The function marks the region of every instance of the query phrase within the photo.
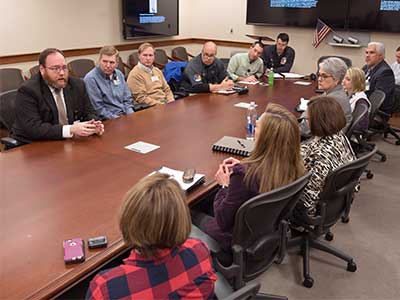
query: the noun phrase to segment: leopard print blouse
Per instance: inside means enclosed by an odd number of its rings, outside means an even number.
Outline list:
[[[355,155],[346,136],[342,133],[341,133],[330,136],[322,137],[313,137],[301,143],[301,154],[303,158],[306,170],[312,173],[309,181],[298,204],[307,210],[308,214],[314,215],[316,211],[316,207],[319,197],[320,192],[323,190],[326,177],[334,170],[340,166],[356,159]]]

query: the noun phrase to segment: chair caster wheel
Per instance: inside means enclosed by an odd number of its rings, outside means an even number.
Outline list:
[[[366,176],[368,179],[372,179],[374,176],[374,174],[372,172],[368,171],[366,175]]]
[[[325,235],[325,239],[328,241],[332,241],[334,237],[333,233],[331,232],[327,232]]]
[[[381,161],[384,162],[387,160],[386,154],[385,156],[384,154],[381,158]]]
[[[352,262],[349,262],[347,266],[347,271],[351,272],[355,272],[357,270],[357,266],[355,262],[354,264],[353,260]]]
[[[400,145],[400,140],[398,140],[394,143],[397,145]]]
[[[314,282],[313,278],[309,277],[305,277],[303,282],[303,286],[307,288],[311,288],[313,286]]]
[[[349,223],[349,217],[343,217],[341,218],[342,222],[343,223]]]

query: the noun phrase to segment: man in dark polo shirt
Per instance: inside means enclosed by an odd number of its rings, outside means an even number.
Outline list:
[[[295,54],[294,49],[288,46],[289,38],[288,34],[284,33],[280,33],[277,38],[275,45],[271,45],[265,46],[262,56],[261,56],[264,62],[265,70],[267,73],[272,67],[275,72],[290,72],[294,62]]]

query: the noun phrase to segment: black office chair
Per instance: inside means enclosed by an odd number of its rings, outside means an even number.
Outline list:
[[[185,47],[179,46],[180,47],[176,47],[171,50],[171,56],[173,60],[185,62],[186,61],[188,61],[195,56],[189,53],[188,53]]]
[[[128,57],[127,66],[129,70],[132,70],[134,66],[136,66],[138,64],[139,60],[138,55],[138,51],[136,50],[132,52]]]
[[[68,63],[68,68],[70,72],[71,75],[77,77],[82,78],[86,77],[84,76],[95,67],[95,62],[91,59],[77,59]]]
[[[155,49],[155,56],[154,65],[159,68],[162,69],[164,69],[166,64],[170,61],[172,61],[174,60],[167,55],[165,50],[161,49]]]
[[[0,127],[7,130],[9,135],[15,119],[15,103],[17,92],[16,88],[15,90],[8,91],[0,94]],[[0,143],[4,145],[4,149],[7,150],[20,146],[22,143],[10,137],[4,137],[0,139]]]
[[[217,273],[218,278],[215,285],[214,292],[218,299],[223,300],[246,300],[255,299],[258,292],[260,288],[260,283],[251,283],[247,285],[236,291],[234,291],[222,274]]]
[[[123,73],[124,77],[126,77],[127,73],[125,68],[129,68],[128,69],[130,68],[127,66],[126,65],[123,61],[121,57],[119,55],[118,59],[118,63],[117,68],[118,69]]]
[[[0,69],[0,93],[13,90],[19,88],[20,86],[24,81],[24,77],[21,69],[13,68],[4,68]]]
[[[332,55],[328,55],[326,56],[322,56],[318,59],[317,64],[317,73],[319,70],[319,64],[324,60],[328,58],[335,57],[343,60],[349,69],[352,65],[352,60],[349,58],[341,56]]]
[[[36,65],[34,66],[29,69],[30,77],[32,77],[38,73],[40,69],[39,70],[39,65]]]
[[[320,193],[316,216],[310,216],[305,212],[296,212],[294,221],[298,226],[299,224],[304,231],[299,231],[297,227],[293,227],[292,231],[296,236],[288,241],[288,247],[301,246],[301,253],[303,257],[303,274],[304,278],[303,285],[309,288],[313,286],[314,281],[310,274],[310,248],[314,248],[331,254],[346,261],[347,263],[347,270],[351,272],[356,272],[357,266],[352,257],[337,249],[325,242],[319,239],[323,234],[328,241],[333,240],[333,235],[330,230],[342,216],[348,217],[350,210],[354,193],[355,186],[359,183],[359,179],[364,170],[367,166],[371,157],[377,152],[375,147],[371,152],[334,170],[326,179],[323,191]]]
[[[229,266],[225,266],[219,259],[219,254],[222,251],[217,242],[193,225],[192,236],[199,238],[206,242],[209,246],[213,254],[215,269],[224,275],[224,277],[233,282],[233,288],[236,290],[244,286],[246,282],[255,278],[265,271],[275,262],[279,264],[283,259],[286,252],[287,228],[288,230],[287,220],[291,214],[293,208],[300,197],[306,185],[311,174],[307,174],[288,185],[254,197],[242,204],[236,214],[232,237],[232,262]],[[258,299],[288,299],[283,296],[271,295],[260,293],[256,295]]]

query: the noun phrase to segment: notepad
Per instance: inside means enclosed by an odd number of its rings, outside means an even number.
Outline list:
[[[160,148],[160,146],[159,146],[141,141],[139,141],[132,144],[125,146],[124,148],[129,150],[143,154],[145,154]]]
[[[233,105],[236,107],[248,109],[250,107],[250,103],[242,102],[240,102]],[[255,107],[257,107],[257,104],[255,104]]]
[[[255,85],[259,83],[259,81],[249,82],[251,81],[239,81],[236,83],[241,84]]]
[[[215,93],[222,94],[232,94],[237,92],[234,90],[218,90],[220,91],[216,91]]]
[[[183,182],[183,181],[182,177],[184,172],[166,167],[162,166],[158,171],[155,171],[157,172],[169,175],[169,176],[177,181],[182,189],[182,190],[187,191],[188,191],[197,186],[205,182],[205,175],[203,174],[196,173],[192,182],[188,183]]]
[[[309,101],[311,101],[303,98],[302,99],[301,97],[300,102],[296,108],[297,111],[302,112],[306,110],[307,110],[307,107]]]
[[[294,84],[307,86],[311,84],[311,82],[303,81],[295,81]]]
[[[246,156],[250,156],[252,150],[254,149],[255,143],[254,141],[235,137],[225,136],[219,140],[212,145],[212,149],[213,151],[217,151],[234,154],[237,155]]]

